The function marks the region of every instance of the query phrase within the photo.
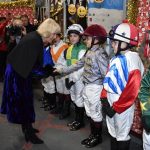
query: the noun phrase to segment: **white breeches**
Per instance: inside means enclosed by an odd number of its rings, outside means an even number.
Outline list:
[[[84,86],[83,93],[84,105],[86,112],[87,116],[88,116],[93,120],[96,122],[101,122],[103,117],[102,116],[101,105],[100,98],[100,94],[102,90],[103,86],[102,85],[92,84],[88,84]]]
[[[42,79],[42,84],[44,87],[44,91],[51,94],[55,93],[56,91],[57,90],[58,93],[63,94],[69,94],[69,92],[66,88],[65,83],[65,79],[66,78],[62,77],[61,78],[55,77],[56,82],[56,88],[55,86],[54,82],[54,78],[50,76],[51,77],[45,78],[47,79]],[[55,87],[56,89],[55,91]]]
[[[150,134],[148,134],[144,131],[146,130],[143,130],[143,149],[146,150],[150,150]]]
[[[112,137],[116,138],[117,141],[126,141],[130,139],[129,133],[132,126],[134,115],[134,108],[135,108],[133,104],[132,106],[122,113],[120,114],[117,113],[111,118],[107,116],[106,115],[106,119],[108,130],[109,132]]]
[[[78,80],[74,85],[73,84],[70,90],[71,100],[75,103],[77,107],[84,107],[82,94],[84,86],[83,81],[82,83],[82,79]]]

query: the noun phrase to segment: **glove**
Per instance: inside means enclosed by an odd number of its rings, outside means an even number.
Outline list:
[[[66,78],[65,80],[65,84],[67,89],[70,90],[73,84],[74,86],[75,82],[71,81],[72,82],[69,82],[69,78]]]
[[[102,107],[102,111],[108,116],[111,118],[115,115],[116,112],[115,111],[110,105],[107,99],[108,98],[101,98]]]
[[[47,66],[43,67],[43,72],[44,70],[45,77],[53,76],[53,71],[56,69],[54,68],[50,65],[45,65]]]
[[[58,69],[55,69],[52,73],[53,76],[58,76],[62,74],[56,70]]]
[[[145,129],[146,133],[150,134],[150,116],[148,115],[144,115],[146,116],[142,116],[142,120],[143,128]]]

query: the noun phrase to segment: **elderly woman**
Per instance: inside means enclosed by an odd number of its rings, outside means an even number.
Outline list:
[[[22,126],[22,130],[25,136],[25,140],[28,142],[29,141],[33,143],[34,144],[42,144],[43,142],[42,140],[38,138],[35,134],[39,130],[32,128],[32,123],[35,122],[35,113],[33,103],[33,99],[32,84],[31,79],[32,81],[32,73],[33,67],[37,64],[41,64],[42,67],[43,59],[43,47],[52,41],[55,37],[58,32],[60,32],[60,27],[54,20],[49,18],[50,19],[46,19],[38,28],[37,31],[32,32],[23,37],[16,47],[12,50],[8,56],[7,61],[8,62],[5,74],[5,78],[3,94],[1,109],[1,113],[6,114],[7,114],[7,118],[9,122],[14,123],[21,124]]]

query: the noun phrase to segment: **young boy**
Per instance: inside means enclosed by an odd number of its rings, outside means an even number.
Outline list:
[[[117,25],[111,30],[109,34],[111,41],[112,46],[114,50],[115,56],[111,60],[109,65],[109,69],[106,76],[104,80],[104,90],[102,93],[101,97],[108,97],[106,98],[101,98],[102,106],[103,104],[103,109],[106,114],[106,120],[109,134],[111,135],[111,150],[129,150],[130,140],[129,133],[133,122],[134,112],[134,103],[138,94],[139,86],[140,88],[140,83],[144,70],[142,62],[138,54],[132,51],[132,48],[138,46],[138,30],[134,25],[126,23],[121,24]]]
[[[82,81],[84,84],[84,88],[82,94],[84,101],[84,105],[86,112],[87,116],[90,118],[90,122],[91,132],[90,136],[82,141],[81,144],[89,148],[93,147],[102,142],[102,136],[101,138],[102,130],[102,119],[101,104],[99,98],[99,94],[101,91],[103,87],[102,85],[106,72],[108,66],[108,62],[109,60],[104,48],[103,44],[106,42],[106,38],[107,34],[105,29],[102,26],[95,24],[88,27],[83,34],[85,37],[85,42],[88,49],[86,53],[82,59],[75,64],[67,68],[63,68],[60,70],[55,70],[61,73],[65,73],[67,74],[74,71],[79,69],[80,68],[84,67],[84,69],[82,77]]]
[[[75,106],[75,120],[70,123],[68,123],[68,125],[71,131],[74,131],[79,129],[82,127],[84,127],[84,108],[82,95],[82,91],[84,86],[82,82],[82,78],[83,68],[79,70],[78,70],[68,76],[68,78],[66,78],[66,86],[69,90],[70,91],[71,99],[73,102]],[[71,44],[67,51],[66,56],[67,66],[70,66],[74,64],[79,60],[82,58],[86,51],[86,47],[81,40],[81,33],[82,35],[84,31],[82,27],[78,24],[74,24],[70,26],[69,26],[67,30],[67,34],[69,39],[70,44]]]
[[[65,81],[64,77],[54,77],[50,76],[47,78],[42,80],[42,84],[44,87],[44,92],[48,100],[50,107],[51,113],[54,114],[59,114],[59,118],[62,119],[66,117],[70,114],[70,99],[69,92],[66,88],[65,85]],[[61,40],[61,33],[58,33],[56,36],[55,40],[52,42],[54,42],[52,46],[51,47],[50,51],[54,65],[54,68],[58,68],[61,67],[66,66],[66,60],[64,56],[66,51],[68,47],[68,45]],[[58,97],[58,102],[56,106],[56,103],[56,94]]]

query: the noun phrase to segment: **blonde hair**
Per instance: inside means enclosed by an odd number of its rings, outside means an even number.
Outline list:
[[[56,21],[50,18],[47,19],[41,23],[37,30],[37,31],[42,37],[47,38],[51,35],[51,34],[56,33],[56,34],[61,32],[61,29],[58,23],[56,23]]]

